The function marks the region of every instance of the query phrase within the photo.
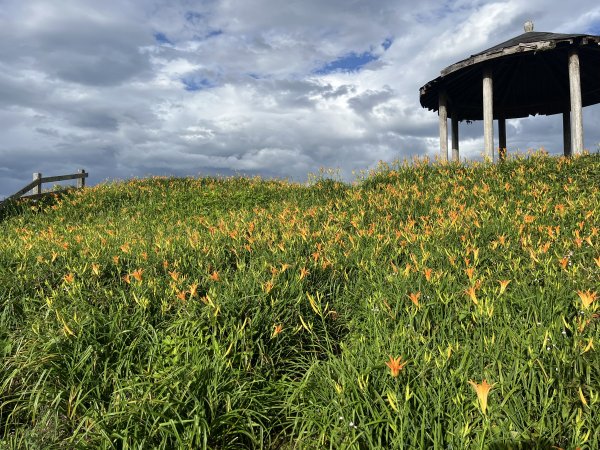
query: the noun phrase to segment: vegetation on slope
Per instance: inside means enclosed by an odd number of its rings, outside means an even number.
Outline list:
[[[156,178],[96,186],[45,204],[15,206],[0,223],[0,448],[390,448],[561,447],[600,448],[599,282],[600,278],[600,158],[597,154],[564,160],[540,155],[493,165],[432,165],[425,162],[384,166],[354,187],[324,179],[311,186],[254,179],[190,179]]]

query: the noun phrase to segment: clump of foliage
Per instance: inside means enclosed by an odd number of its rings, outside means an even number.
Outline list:
[[[497,164],[430,164],[426,161],[385,165],[355,185],[323,180],[307,186],[286,182],[239,178],[154,178],[102,185],[75,192],[44,205],[21,204],[0,220],[0,442],[2,448],[463,448],[600,447],[600,390],[598,281],[600,277],[600,154],[566,159],[538,155]]]

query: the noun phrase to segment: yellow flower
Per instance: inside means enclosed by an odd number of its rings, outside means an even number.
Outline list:
[[[584,309],[588,309],[592,303],[596,298],[597,294],[594,292],[587,290],[589,291],[577,291],[577,293],[582,302]]]
[[[469,382],[474,389],[477,395],[481,411],[485,416],[487,408],[487,402],[489,393],[493,385],[488,384],[484,378],[480,385],[470,379]]]
[[[390,372],[392,377],[396,377],[398,376],[400,372],[407,363],[406,361],[402,362],[402,357],[400,356],[396,357],[398,358],[393,358],[390,354],[389,361],[385,364],[390,368]]]

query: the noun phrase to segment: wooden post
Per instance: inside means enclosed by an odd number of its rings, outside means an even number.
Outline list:
[[[569,53],[569,77],[572,121],[571,132],[572,143],[571,148],[572,152],[576,155],[582,154],[584,145],[583,138],[582,105],[581,90],[580,72],[579,57],[576,49],[572,49]]]
[[[563,141],[564,157],[571,157],[571,124],[570,111],[564,111],[563,114]]]
[[[40,182],[37,186],[32,189],[32,194],[41,194],[42,190],[41,188],[41,184]],[[42,174],[40,173],[33,173],[33,179],[32,181],[40,180],[42,178]]]
[[[78,178],[77,184],[77,188],[84,188],[85,186],[85,177],[82,176],[81,178]],[[84,169],[80,169],[79,172],[80,174],[85,175],[85,171]]]
[[[452,129],[452,161],[456,162],[460,162],[459,153],[459,124],[457,114],[453,114],[451,119]]]
[[[448,161],[448,137],[447,114],[447,97],[445,91],[440,91],[439,96],[439,117],[440,139],[440,153],[441,161]]]
[[[498,157],[499,161],[504,161],[506,156],[507,149],[506,136],[506,119],[503,117],[499,117],[498,120],[499,144]]]
[[[484,130],[484,158],[490,162],[494,162],[493,141],[493,86],[492,73],[490,69],[485,69],[483,75],[483,108]]]

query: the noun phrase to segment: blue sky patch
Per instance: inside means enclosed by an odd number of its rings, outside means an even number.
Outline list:
[[[186,21],[191,22],[189,23],[195,24],[199,22],[203,17],[204,16],[200,13],[192,11],[188,11],[189,12],[186,12],[184,18],[185,16]]]
[[[181,82],[183,83],[185,90],[191,92],[198,91],[211,88],[217,86],[209,80],[205,78],[197,77],[185,77],[181,78]]]
[[[213,30],[206,34],[205,38],[210,38],[218,36],[224,33],[223,32],[223,31],[219,29],[215,30]]]
[[[390,48],[393,43],[393,39],[390,38],[386,38],[382,43],[381,45],[386,52],[389,48]]]
[[[366,52],[359,54],[351,52],[335,60],[316,70],[315,73],[321,75],[327,74],[338,71],[352,72],[360,70],[365,65],[378,59],[378,57],[370,52]]]
[[[588,28],[587,34],[588,33],[594,35],[600,35],[600,22],[593,22]]]
[[[168,39],[164,33],[159,32],[155,32],[154,35],[155,40],[160,44],[166,44],[173,45],[173,42]]]

